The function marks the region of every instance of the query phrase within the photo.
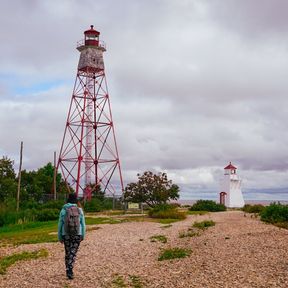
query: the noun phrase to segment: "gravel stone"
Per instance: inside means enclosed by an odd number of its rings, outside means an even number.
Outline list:
[[[116,284],[120,276],[127,287],[138,287],[132,280],[136,276],[142,287],[161,288],[189,287],[206,288],[257,288],[288,287],[288,230],[278,228],[264,223],[254,217],[244,217],[244,213],[240,211],[229,211],[200,215],[189,215],[186,220],[174,223],[168,228],[163,229],[164,225],[152,222],[128,222],[110,225],[109,224],[97,225],[103,229],[89,231],[85,240],[81,243],[74,270],[75,278],[71,280],[66,280],[63,245],[59,243],[52,243],[21,245],[17,247],[0,247],[0,257],[23,251],[34,251],[45,247],[49,252],[49,257],[19,262],[8,268],[7,273],[0,276],[0,287],[38,288],[48,287],[90,288],[123,287]],[[157,260],[161,250],[174,247],[187,248],[192,250],[191,256],[185,258],[162,261]],[[179,232],[188,231],[194,221],[213,220],[217,224],[201,232],[199,236],[179,238]],[[158,241],[151,242],[150,237],[156,235],[165,235],[168,240],[165,244]]]

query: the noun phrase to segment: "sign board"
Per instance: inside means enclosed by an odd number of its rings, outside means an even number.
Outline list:
[[[128,209],[139,209],[139,203],[137,203],[129,202],[128,205]]]

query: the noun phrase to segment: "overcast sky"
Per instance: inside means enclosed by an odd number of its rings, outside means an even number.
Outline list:
[[[136,174],[147,170],[167,172],[169,178],[181,187],[181,199],[218,198],[223,168],[231,161],[238,169],[238,173],[243,180],[242,187],[245,199],[288,200],[288,151],[288,112],[288,0],[278,0],[102,0],[55,0],[43,1],[37,0],[1,1],[0,18],[1,44],[0,51],[0,155],[6,155],[15,160],[15,169],[18,170],[20,142],[24,141],[23,169],[36,169],[53,160],[53,151],[59,152],[79,58],[76,43],[83,38],[83,31],[89,29],[91,23],[101,33],[100,37],[107,45],[104,61],[117,140],[125,185],[137,179]]]

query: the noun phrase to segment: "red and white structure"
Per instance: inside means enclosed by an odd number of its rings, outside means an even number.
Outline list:
[[[106,194],[111,196],[123,194],[123,183],[112,115],[105,73],[103,57],[103,53],[106,49],[105,43],[99,40],[100,32],[96,31],[92,24],[90,29],[84,32],[84,40],[77,43],[77,49],[80,53],[77,73],[67,119],[57,167],[65,180],[75,191],[78,197],[91,198],[91,188],[94,184],[99,185]]]
[[[229,165],[224,168],[224,176],[222,180],[221,186],[220,199],[220,204],[224,204],[226,207],[233,208],[233,207],[238,208],[243,207],[245,204],[241,189],[241,180],[239,176],[238,176],[236,172],[237,168],[231,164],[231,162],[230,161]]]

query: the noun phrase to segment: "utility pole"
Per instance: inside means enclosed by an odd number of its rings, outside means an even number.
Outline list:
[[[21,141],[20,154],[20,163],[19,167],[18,180],[17,198],[17,213],[19,210],[20,194],[21,182],[21,178],[22,162],[23,146],[23,141]]]
[[[54,169],[53,182],[53,186],[54,198],[55,202],[57,200],[56,185],[57,167],[56,169],[56,151],[54,151]]]

